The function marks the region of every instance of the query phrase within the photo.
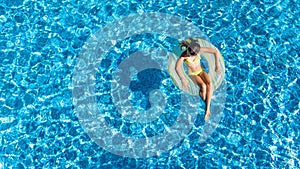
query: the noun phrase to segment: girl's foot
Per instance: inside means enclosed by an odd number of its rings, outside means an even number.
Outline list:
[[[205,119],[206,122],[210,116],[210,110],[209,110],[207,111],[206,112],[204,120]]]

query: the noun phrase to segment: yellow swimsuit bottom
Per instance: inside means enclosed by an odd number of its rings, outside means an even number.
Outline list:
[[[203,72],[203,68],[201,66],[200,70],[192,72],[189,72],[189,75],[201,75]]]

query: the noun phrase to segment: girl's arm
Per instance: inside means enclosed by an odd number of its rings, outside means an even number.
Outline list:
[[[175,69],[181,81],[183,88],[183,89],[187,90],[188,85],[189,85],[187,80],[185,79],[183,75],[180,71],[180,67],[183,63],[184,57],[181,57],[177,60]]]
[[[177,60],[175,69],[178,75],[181,80],[181,82],[184,78],[184,76],[182,75],[180,71],[180,67],[183,63],[184,58],[183,57],[179,57],[179,59]]]

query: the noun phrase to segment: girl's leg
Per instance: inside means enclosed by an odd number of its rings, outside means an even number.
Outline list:
[[[203,81],[205,82],[206,86],[206,109],[205,120],[209,120],[208,119],[210,115],[210,106],[211,100],[213,93],[213,88],[210,76],[205,72],[203,72],[200,76]]]
[[[206,99],[206,94],[207,88],[205,83],[201,78],[200,76],[192,76],[195,78],[192,80],[196,81],[196,82],[200,87],[201,88],[199,92],[199,96],[203,99],[204,102]]]

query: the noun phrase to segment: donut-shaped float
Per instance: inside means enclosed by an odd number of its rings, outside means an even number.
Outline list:
[[[192,95],[199,95],[199,93],[200,87],[186,74],[184,63],[180,68],[179,72],[180,71],[185,78],[187,80],[188,80],[189,84],[188,88],[185,90],[183,89],[181,81],[175,69],[176,64],[177,60],[185,49],[181,50],[179,46],[175,46],[173,52],[169,55],[168,62],[168,69],[171,77],[175,85],[179,87],[182,90]],[[208,63],[209,71],[208,73],[211,78],[213,85],[215,91],[221,84],[224,79],[225,73],[225,66],[224,59],[221,53],[219,52],[220,54],[219,63],[221,71],[222,72],[218,73],[215,70],[215,58],[213,54],[209,53],[202,53],[201,56],[202,60],[204,58],[206,59]],[[219,51],[216,47],[209,42],[205,40],[201,39],[192,39],[197,40],[200,45],[200,47],[213,48]],[[191,39],[187,39],[187,43],[191,41]]]

